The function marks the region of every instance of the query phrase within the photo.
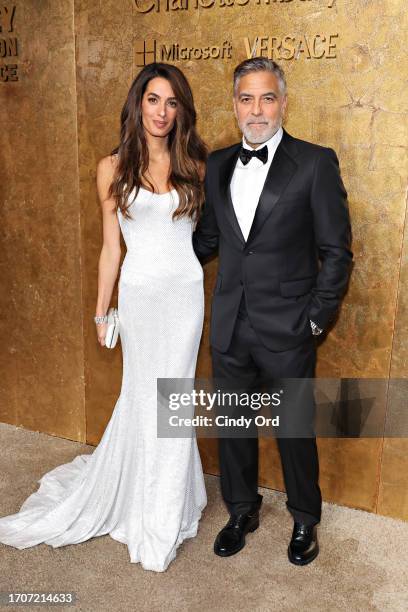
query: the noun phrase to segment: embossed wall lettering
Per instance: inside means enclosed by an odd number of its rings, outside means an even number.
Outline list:
[[[16,5],[10,6],[0,5],[0,82],[18,81],[18,66],[15,62],[10,63],[7,58],[14,58],[18,56],[18,39],[14,36],[6,36],[10,33],[14,33],[14,23],[16,11]]]
[[[245,37],[243,41],[246,57],[264,56],[276,60],[322,59],[323,58],[332,59],[336,58],[338,33],[334,34],[317,34],[310,36],[303,35],[299,36],[289,35],[283,36],[263,36]],[[232,59],[233,45],[230,41],[223,41],[220,45],[186,46],[179,43],[160,43],[156,40],[135,41],[134,48],[136,67],[142,67],[149,63],[156,61],[173,62],[192,60],[223,60]],[[241,56],[242,47],[238,49]]]
[[[326,35],[322,34],[293,36],[294,35],[278,36],[256,36],[253,38],[245,37],[244,42],[247,57],[264,56],[276,60],[284,60],[299,59],[303,57],[307,59],[320,59],[325,58],[332,59],[336,58],[337,41],[339,34],[335,33]]]
[[[280,5],[297,4],[313,4],[315,0],[134,0],[136,11],[140,13],[160,12],[181,11],[185,11],[203,9],[241,7],[251,5],[252,7],[259,6],[267,6],[276,7]],[[328,8],[332,8],[335,4],[337,0],[327,0],[323,3],[319,0],[320,5],[322,4]]]

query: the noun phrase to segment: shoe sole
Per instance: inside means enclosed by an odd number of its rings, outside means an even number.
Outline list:
[[[243,543],[240,547],[232,552],[224,553],[215,551],[215,544],[214,547],[214,552],[217,556],[224,557],[228,557],[238,553],[239,552],[243,549],[246,543],[245,539],[244,537]],[[255,525],[250,528],[245,534],[246,535],[253,532],[257,530],[259,526],[259,520]]]
[[[313,555],[313,556],[306,560],[301,561],[297,560],[295,560],[291,555],[289,547],[288,550],[288,555],[289,561],[293,564],[297,565],[302,566],[306,565],[312,562],[318,556],[319,552],[319,548],[317,548],[317,549]]]

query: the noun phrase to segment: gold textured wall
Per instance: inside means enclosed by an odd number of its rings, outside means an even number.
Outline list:
[[[74,14],[73,1],[65,0],[61,2],[25,0],[0,3],[0,67],[17,65],[17,80],[0,81],[0,111],[1,287],[0,298],[1,320],[0,352],[1,388],[0,421],[82,441],[86,438],[84,383],[84,345],[82,327],[82,290],[77,138],[75,51],[73,24]],[[4,42],[12,38],[17,38],[17,56],[3,56]],[[16,6],[11,31],[5,15],[5,9]]]
[[[4,402],[0,420],[83,440],[85,401],[87,441],[97,445],[120,391],[121,352],[102,350],[96,342],[93,322],[97,285],[97,264],[101,243],[101,217],[95,191],[95,163],[117,143],[120,110],[131,82],[143,61],[152,61],[154,50],[158,59],[164,44],[171,54],[173,45],[192,47],[219,47],[224,58],[171,60],[186,72],[194,91],[201,134],[213,149],[239,140],[231,105],[232,70],[259,38],[261,53],[272,53],[286,70],[289,88],[289,111],[285,128],[295,136],[335,148],[348,192],[353,227],[355,263],[349,290],[337,324],[319,349],[318,376],[385,379],[381,407],[385,421],[391,411],[404,413],[404,397],[393,397],[386,379],[408,377],[408,242],[406,189],[408,180],[406,69],[403,44],[408,30],[404,0],[390,0],[381,4],[374,0],[202,0],[169,2],[157,0],[81,0],[56,2],[16,2],[21,51],[18,59],[22,72],[19,83],[0,83],[1,111],[17,118],[20,129],[6,128],[1,132],[3,227],[7,257],[3,275],[7,288],[2,297],[6,323],[15,322],[15,315],[4,309],[11,301],[20,309],[12,341],[4,325]],[[318,439],[323,499],[408,520],[408,444],[405,438]],[[261,484],[284,490],[279,458],[274,440],[261,440]],[[197,374],[211,375],[208,341],[208,314],[216,266],[215,261],[205,269],[207,312]],[[215,440],[199,441],[206,472],[218,473]],[[51,306],[56,314],[41,328],[39,302]],[[37,190],[37,198],[28,201],[28,189]],[[44,338],[40,359],[37,352],[39,337]],[[46,149],[44,163],[40,164],[42,147]],[[35,265],[25,266],[28,255]]]

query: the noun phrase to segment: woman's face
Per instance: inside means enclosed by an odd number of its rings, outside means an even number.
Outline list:
[[[151,135],[157,137],[166,137],[172,129],[176,119],[178,103],[170,83],[167,79],[160,77],[155,77],[148,82],[147,87],[142,99],[142,121],[144,129]]]

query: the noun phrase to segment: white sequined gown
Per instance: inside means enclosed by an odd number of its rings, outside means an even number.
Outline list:
[[[202,268],[192,249],[192,221],[184,218],[173,221],[170,215],[179,203],[176,190],[163,194],[154,194],[141,188],[130,209],[133,219],[127,221],[119,211],[118,216],[127,251],[120,273],[118,303],[123,359],[123,377],[121,391],[110,420],[99,444],[91,454],[79,455],[71,462],[59,466],[42,476],[38,490],[28,497],[17,513],[0,519],[0,542],[21,549],[44,543],[56,548],[106,534],[127,545],[131,563],[140,562],[144,568],[159,572],[165,570],[176,555],[176,550],[183,540],[196,535],[202,511],[207,502],[200,458],[195,438],[157,438],[157,393],[156,378],[194,378],[196,361],[203,324],[204,301]]]

